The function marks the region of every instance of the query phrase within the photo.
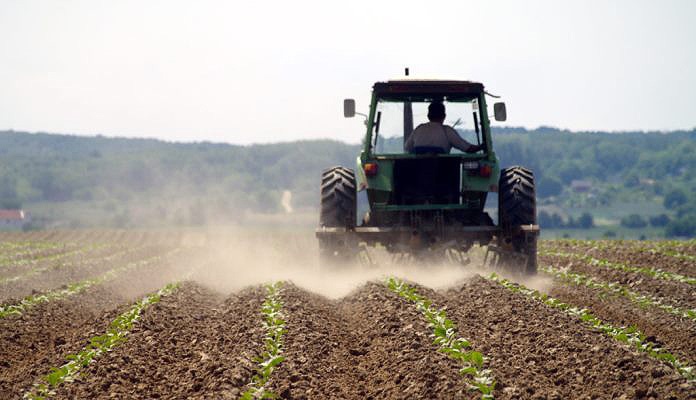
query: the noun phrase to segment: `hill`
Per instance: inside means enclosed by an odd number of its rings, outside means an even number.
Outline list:
[[[283,191],[291,191],[293,209],[314,210],[318,202],[317,185],[320,171],[330,165],[354,165],[359,146],[328,140],[307,141],[245,146],[216,143],[173,143],[158,140],[76,136],[6,131],[0,133],[0,208],[11,208],[21,205],[33,213],[38,224],[53,226],[159,226],[238,221],[247,212],[272,213],[281,211],[280,198]],[[519,164],[529,166],[536,171],[541,209],[547,216],[558,215],[555,228],[568,223],[586,210],[592,210],[610,224],[628,216],[621,214],[633,205],[657,215],[664,213],[671,220],[689,218],[696,206],[696,130],[675,132],[572,132],[543,127],[533,130],[518,128],[500,128],[493,130],[494,146],[503,166]]]

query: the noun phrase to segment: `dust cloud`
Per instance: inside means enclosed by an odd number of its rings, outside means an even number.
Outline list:
[[[292,281],[296,285],[329,298],[340,298],[369,281],[379,280],[389,276],[396,276],[435,289],[443,289],[460,284],[481,271],[469,266],[455,265],[412,265],[379,261],[378,266],[366,266],[357,262],[353,265],[336,267],[320,266],[318,256],[318,243],[311,230],[298,230],[237,228],[233,229],[213,229],[197,234],[190,234],[183,240],[189,245],[200,246],[201,252],[196,270],[191,279],[222,293],[232,293],[245,287],[280,280]]]

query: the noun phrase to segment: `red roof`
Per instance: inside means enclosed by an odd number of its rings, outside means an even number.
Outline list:
[[[0,220],[22,220],[25,218],[25,214],[23,210],[1,209],[0,210]]]

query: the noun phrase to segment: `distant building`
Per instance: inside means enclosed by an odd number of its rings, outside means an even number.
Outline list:
[[[29,215],[22,210],[16,209],[0,209],[0,230],[17,229],[21,229],[24,225],[30,221]]]
[[[589,192],[592,188],[593,187],[592,182],[584,180],[573,180],[571,183],[571,189],[575,192]]]

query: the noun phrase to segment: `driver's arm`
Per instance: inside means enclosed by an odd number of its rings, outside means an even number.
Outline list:
[[[454,147],[458,149],[467,153],[474,153],[480,151],[484,146],[474,145],[461,138],[457,132],[451,127],[447,126],[445,130],[449,143]]]

